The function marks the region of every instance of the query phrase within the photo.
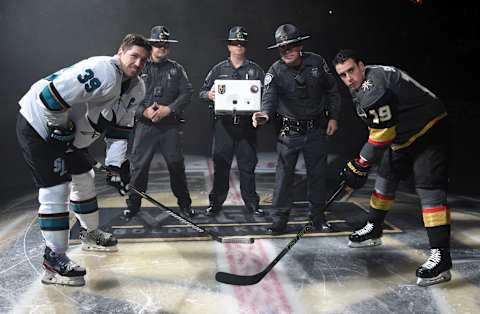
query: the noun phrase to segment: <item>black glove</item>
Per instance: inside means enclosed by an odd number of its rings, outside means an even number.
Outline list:
[[[48,134],[47,141],[62,151],[66,151],[72,144],[74,140],[75,136],[75,126],[72,121],[68,120],[66,127],[61,126],[57,126],[47,123]]]
[[[346,185],[354,189],[358,189],[362,187],[366,183],[368,176],[368,172],[370,167],[367,163],[362,161],[359,159],[354,159],[348,162],[342,173],[345,179]]]
[[[130,181],[130,165],[128,160],[124,161],[120,167],[114,166],[106,166],[106,183],[118,189],[119,194],[123,196],[127,194],[128,190],[128,185]]]

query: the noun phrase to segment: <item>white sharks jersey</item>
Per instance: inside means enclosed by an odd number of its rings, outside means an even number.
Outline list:
[[[61,70],[35,83],[19,102],[21,107],[20,112],[43,139],[48,137],[47,122],[56,125],[63,125],[70,119],[75,125],[75,139],[72,145],[76,148],[84,148],[89,146],[107,130],[113,130],[115,135],[115,128],[121,132],[132,128],[134,121],[134,113],[137,105],[143,100],[145,93],[145,87],[143,81],[137,77],[128,81],[128,86],[122,86],[123,75],[117,57],[93,57],[81,61],[67,68]],[[113,135],[113,139],[121,139],[126,142],[125,137]]]

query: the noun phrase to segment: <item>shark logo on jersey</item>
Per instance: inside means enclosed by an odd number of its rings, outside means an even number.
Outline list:
[[[367,80],[362,83],[361,88],[364,92],[369,91],[372,86],[373,88],[373,83],[369,80]]]

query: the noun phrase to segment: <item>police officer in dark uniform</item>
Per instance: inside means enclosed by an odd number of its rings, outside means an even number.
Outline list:
[[[165,159],[170,175],[170,182],[172,191],[178,200],[178,204],[182,212],[190,217],[194,216],[195,212],[191,207],[191,200],[187,185],[181,139],[182,134],[181,127],[183,110],[190,103],[193,92],[192,86],[183,67],[176,62],[168,58],[170,51],[170,44],[179,42],[170,38],[170,34],[166,26],[154,26],[151,30],[149,41],[152,46],[152,54],[145,67],[142,76],[146,86],[146,95],[142,105],[140,105],[136,113],[136,120],[133,143],[130,157],[132,176],[130,183],[141,191],[146,191],[150,165],[156,151],[159,150]],[[135,192],[130,192],[127,202],[128,207],[124,212],[125,218],[130,218],[138,212],[141,204],[141,199]]]
[[[337,122],[340,109],[340,96],[338,92],[335,78],[329,69],[324,58],[316,54],[302,51],[302,42],[310,37],[301,35],[297,27],[290,24],[285,24],[278,27],[275,33],[276,44],[267,49],[278,48],[281,58],[271,66],[265,78],[261,112],[254,113],[252,120],[255,127],[262,125],[273,119],[275,114],[279,115],[282,123],[277,145],[278,158],[274,192],[272,205],[275,211],[272,216],[273,224],[268,228],[267,232],[274,235],[285,233],[293,197],[292,192],[295,168],[300,152],[303,152],[307,173],[307,193],[310,204],[310,210],[315,229],[324,232],[332,231],[324,216],[324,208],[326,197],[327,136],[333,135],[338,127]]]
[[[223,115],[215,117],[215,127],[213,151],[214,172],[213,187],[209,195],[210,206],[206,210],[207,216],[215,216],[222,210],[222,206],[227,197],[229,186],[229,175],[234,154],[236,155],[240,176],[240,183],[241,195],[247,211],[258,216],[263,216],[264,212],[259,206],[259,197],[256,191],[255,176],[254,172],[258,160],[256,147],[257,143],[256,130],[251,125],[251,115]],[[230,54],[228,59],[217,64],[209,72],[201,89],[199,95],[202,100],[214,101],[215,95],[213,87],[215,79],[248,80],[264,80],[264,71],[254,62],[246,58],[246,47],[248,40],[248,34],[243,26],[235,26],[230,29],[227,41],[227,46]]]
[[[421,203],[423,220],[430,244],[430,258],[416,270],[417,285],[426,286],[450,280],[452,263],[450,253],[450,212],[447,202],[448,172],[448,115],[444,104],[438,97],[403,71],[393,66],[365,65],[358,55],[352,50],[343,50],[338,53],[333,61],[337,73],[350,90],[357,114],[369,128],[369,138],[360,151],[359,156],[348,163],[345,172],[346,183],[353,188],[361,188],[367,179],[368,172],[372,165],[378,164],[378,168],[374,191],[371,196],[369,216],[363,227],[353,232],[349,237],[349,246],[356,248],[382,245],[383,222],[393,204],[399,181],[406,178],[413,173],[415,180],[415,187]]]

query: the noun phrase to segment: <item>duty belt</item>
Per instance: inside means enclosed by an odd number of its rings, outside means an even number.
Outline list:
[[[282,135],[288,135],[290,131],[293,131],[301,134],[305,134],[314,129],[318,129],[320,126],[320,119],[311,119],[299,120],[286,117],[282,117],[282,126],[281,131]]]

